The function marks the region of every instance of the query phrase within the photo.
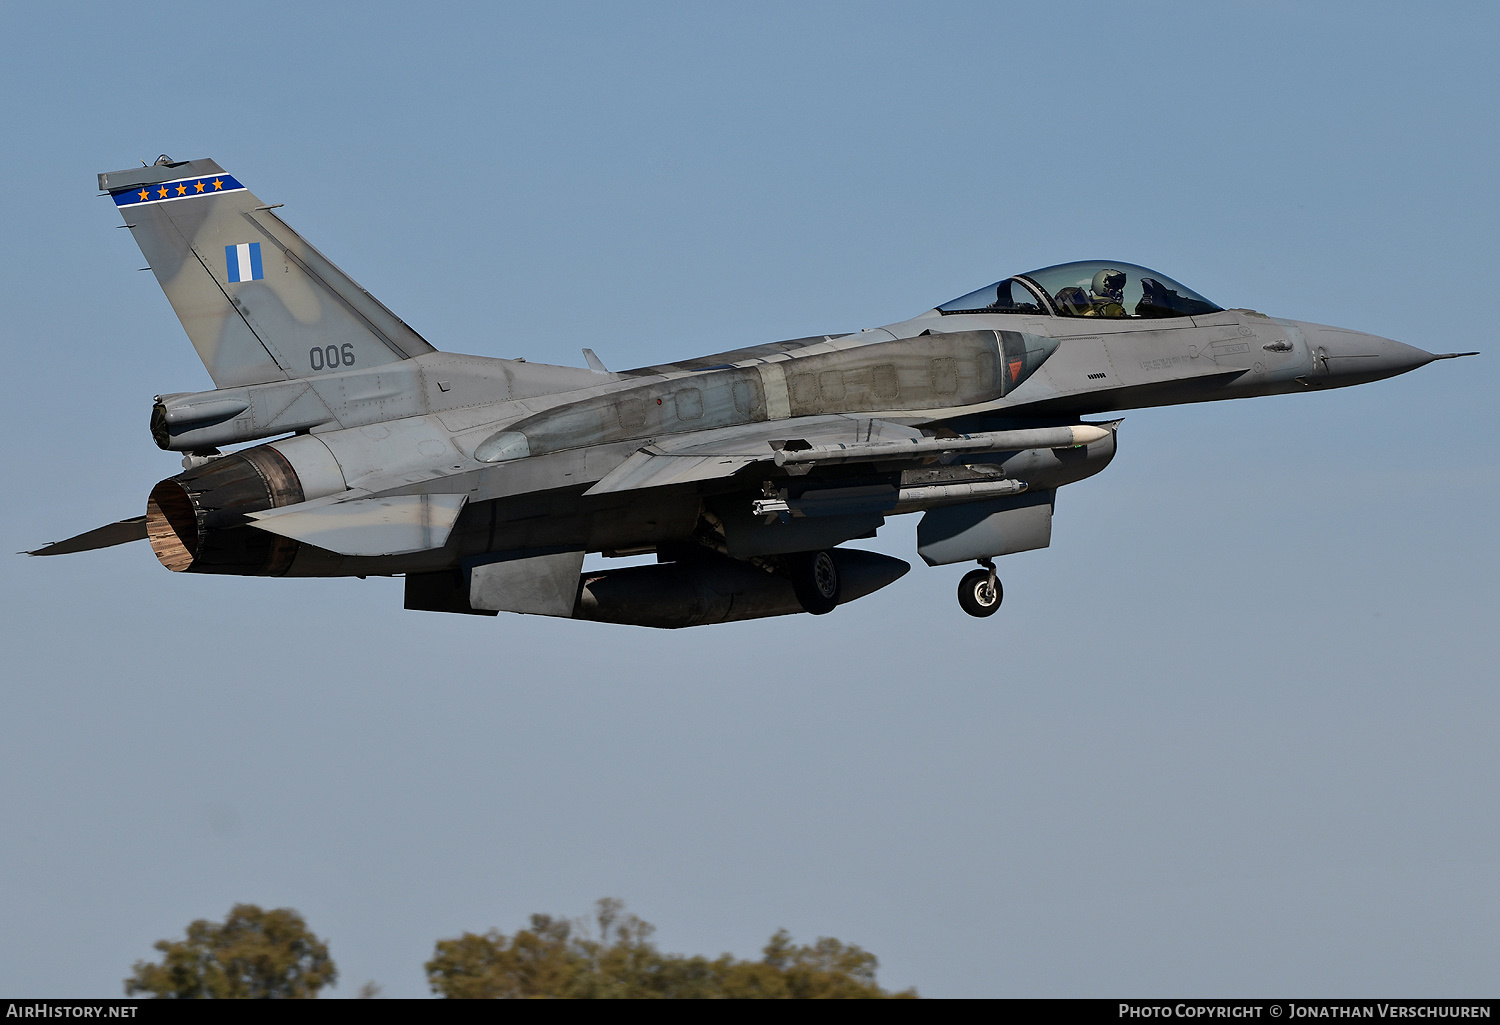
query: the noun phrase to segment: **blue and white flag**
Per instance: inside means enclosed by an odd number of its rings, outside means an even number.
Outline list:
[[[260,242],[225,246],[228,282],[234,283],[264,279]]]

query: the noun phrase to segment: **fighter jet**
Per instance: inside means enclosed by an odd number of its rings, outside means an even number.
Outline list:
[[[801,613],[821,615],[894,582],[911,568],[905,561],[840,545],[874,535],[889,516],[920,512],[916,552],[928,566],[977,562],[959,585],[959,606],[973,617],[992,616],[1004,598],[994,559],[1048,546],[1058,490],[1104,470],[1116,451],[1119,419],[1082,419],[1132,408],[1319,390],[1376,381],[1466,353],[1433,354],[1383,337],[1219,306],[1162,273],[1119,261],[1074,262],[1009,277],[895,324],[857,332],[801,338],[613,373],[587,348],[583,369],[439,351],[299,236],[266,204],[212,160],[174,161],[164,156],[151,165],[99,175],[212,378],[214,390],[156,396],[149,428],[158,447],[183,454],[184,471],[154,485],[141,515],[30,552],[54,556],[144,539],[172,572],[283,576],[404,576],[405,609],[491,615],[501,611],[670,628]],[[583,573],[585,555],[655,556],[656,562]]]

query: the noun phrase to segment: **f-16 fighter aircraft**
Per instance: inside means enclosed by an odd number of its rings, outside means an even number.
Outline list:
[[[839,544],[873,535],[889,516],[918,511],[917,552],[929,566],[977,562],[959,586],[959,605],[972,616],[991,616],[1003,601],[994,558],[1049,545],[1057,490],[1104,470],[1116,451],[1118,421],[1080,418],[1130,408],[1317,390],[1380,380],[1446,357],[1377,336],[1220,307],[1161,273],[1118,261],[1072,263],[1019,274],[884,328],[786,341],[615,373],[585,348],[586,369],[440,352],[316,250],[215,161],[163,158],[153,165],[99,175],[214,381],[214,391],[158,395],[149,422],[158,447],[183,454],[184,471],[155,485],[141,515],[41,548],[35,555],[63,554],[147,538],[160,563],[175,572],[284,576],[404,576],[406,609],[491,615],[503,611],[670,628],[833,609],[896,581],[908,563]],[[582,573],[585,554],[657,556],[657,563]]]

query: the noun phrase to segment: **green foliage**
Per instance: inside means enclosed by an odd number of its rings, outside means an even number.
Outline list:
[[[624,911],[621,901],[606,898],[596,905],[595,932],[579,922],[533,914],[530,927],[508,936],[495,930],[437,942],[433,958],[425,965],[432,991],[446,998],[853,998],[916,997],[914,989],[891,995],[876,984],[877,957],[859,947],[823,937],[810,946],[796,946],[784,929],[772,936],[759,961],[738,961],[726,953],[713,961],[705,957],[663,954],[649,941],[655,927]]]
[[[336,983],[337,971],[325,944],[308,930],[300,914],[289,908],[264,911],[256,905],[236,904],[222,924],[200,919],[189,925],[185,941],[160,940],[153,946],[165,955],[161,963],[138,961],[125,984],[126,995],[148,994],[157,998],[195,999],[212,998],[314,998],[320,988]]]

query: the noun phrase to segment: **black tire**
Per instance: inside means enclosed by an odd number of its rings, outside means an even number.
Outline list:
[[[965,574],[958,587],[958,598],[960,606],[969,615],[980,618],[991,616],[999,609],[1003,601],[1003,588],[1000,581],[996,578],[992,593],[989,586],[990,572],[985,569],[977,569]]]
[[[789,560],[794,591],[799,602],[806,612],[816,615],[822,615],[832,611],[838,604],[841,591],[841,583],[836,562],[827,550],[809,553],[800,553]]]

